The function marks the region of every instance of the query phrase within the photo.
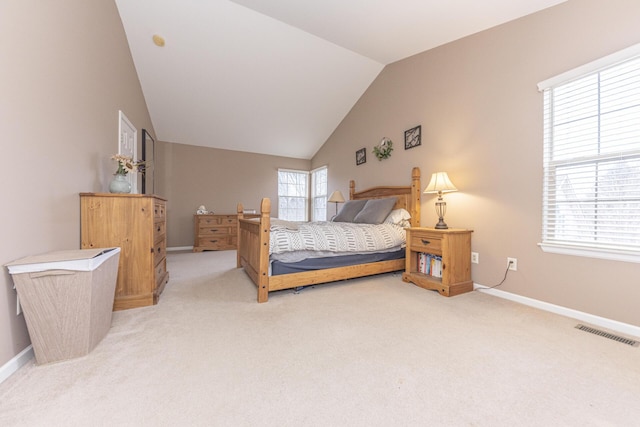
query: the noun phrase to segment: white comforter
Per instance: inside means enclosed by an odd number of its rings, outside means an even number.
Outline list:
[[[335,222],[292,222],[273,219],[271,223],[270,253],[275,255],[301,251],[317,251],[324,254],[329,252],[337,254],[354,253],[382,252],[403,247],[405,240],[405,230],[401,227],[391,224],[381,224],[377,225]]]

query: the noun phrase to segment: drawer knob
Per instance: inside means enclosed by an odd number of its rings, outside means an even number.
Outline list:
[[[421,239],[422,243],[425,245],[427,245],[431,243],[430,241],[425,239]]]

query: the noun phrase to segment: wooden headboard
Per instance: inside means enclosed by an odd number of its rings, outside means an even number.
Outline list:
[[[421,194],[420,171],[419,167],[413,167],[411,177],[411,184],[408,186],[379,186],[360,191],[355,191],[355,183],[352,179],[350,182],[349,196],[350,200],[365,199],[371,199],[391,197],[397,197],[398,199],[393,209],[405,208],[411,215],[411,223],[412,227],[420,227],[420,208]]]

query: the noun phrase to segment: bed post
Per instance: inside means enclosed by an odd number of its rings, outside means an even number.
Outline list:
[[[419,227],[421,219],[421,191],[420,170],[418,167],[414,167],[412,170],[411,193],[412,191],[411,198],[412,205],[411,208],[411,223],[412,227]]]
[[[355,182],[354,180],[350,180],[349,187],[349,200],[353,200],[354,199],[355,191]]]
[[[240,220],[243,219],[243,215],[244,211],[242,203],[238,203],[237,206],[237,241],[236,239],[237,245],[237,268],[241,267],[240,253],[241,254],[239,245],[240,245],[241,240],[240,239],[241,229],[240,224]]]
[[[269,198],[263,198],[261,204],[259,246],[259,261],[258,294],[258,303],[268,302],[269,282],[269,277],[268,273],[269,269],[269,251],[270,229],[270,218],[271,204]]]

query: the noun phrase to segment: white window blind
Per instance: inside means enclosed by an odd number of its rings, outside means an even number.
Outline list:
[[[311,189],[312,211],[312,221],[326,221],[327,217],[327,167],[324,166],[311,171],[311,182],[312,180]]]
[[[602,66],[596,70],[589,70],[577,76],[573,73],[569,80],[552,79],[539,85],[544,92],[544,130],[543,237],[542,248],[548,251],[640,262],[640,57],[636,51],[625,61],[616,54],[615,63]],[[557,248],[574,249],[572,253]]]
[[[309,172],[293,170],[278,169],[278,218],[293,221],[308,221],[308,188]]]

